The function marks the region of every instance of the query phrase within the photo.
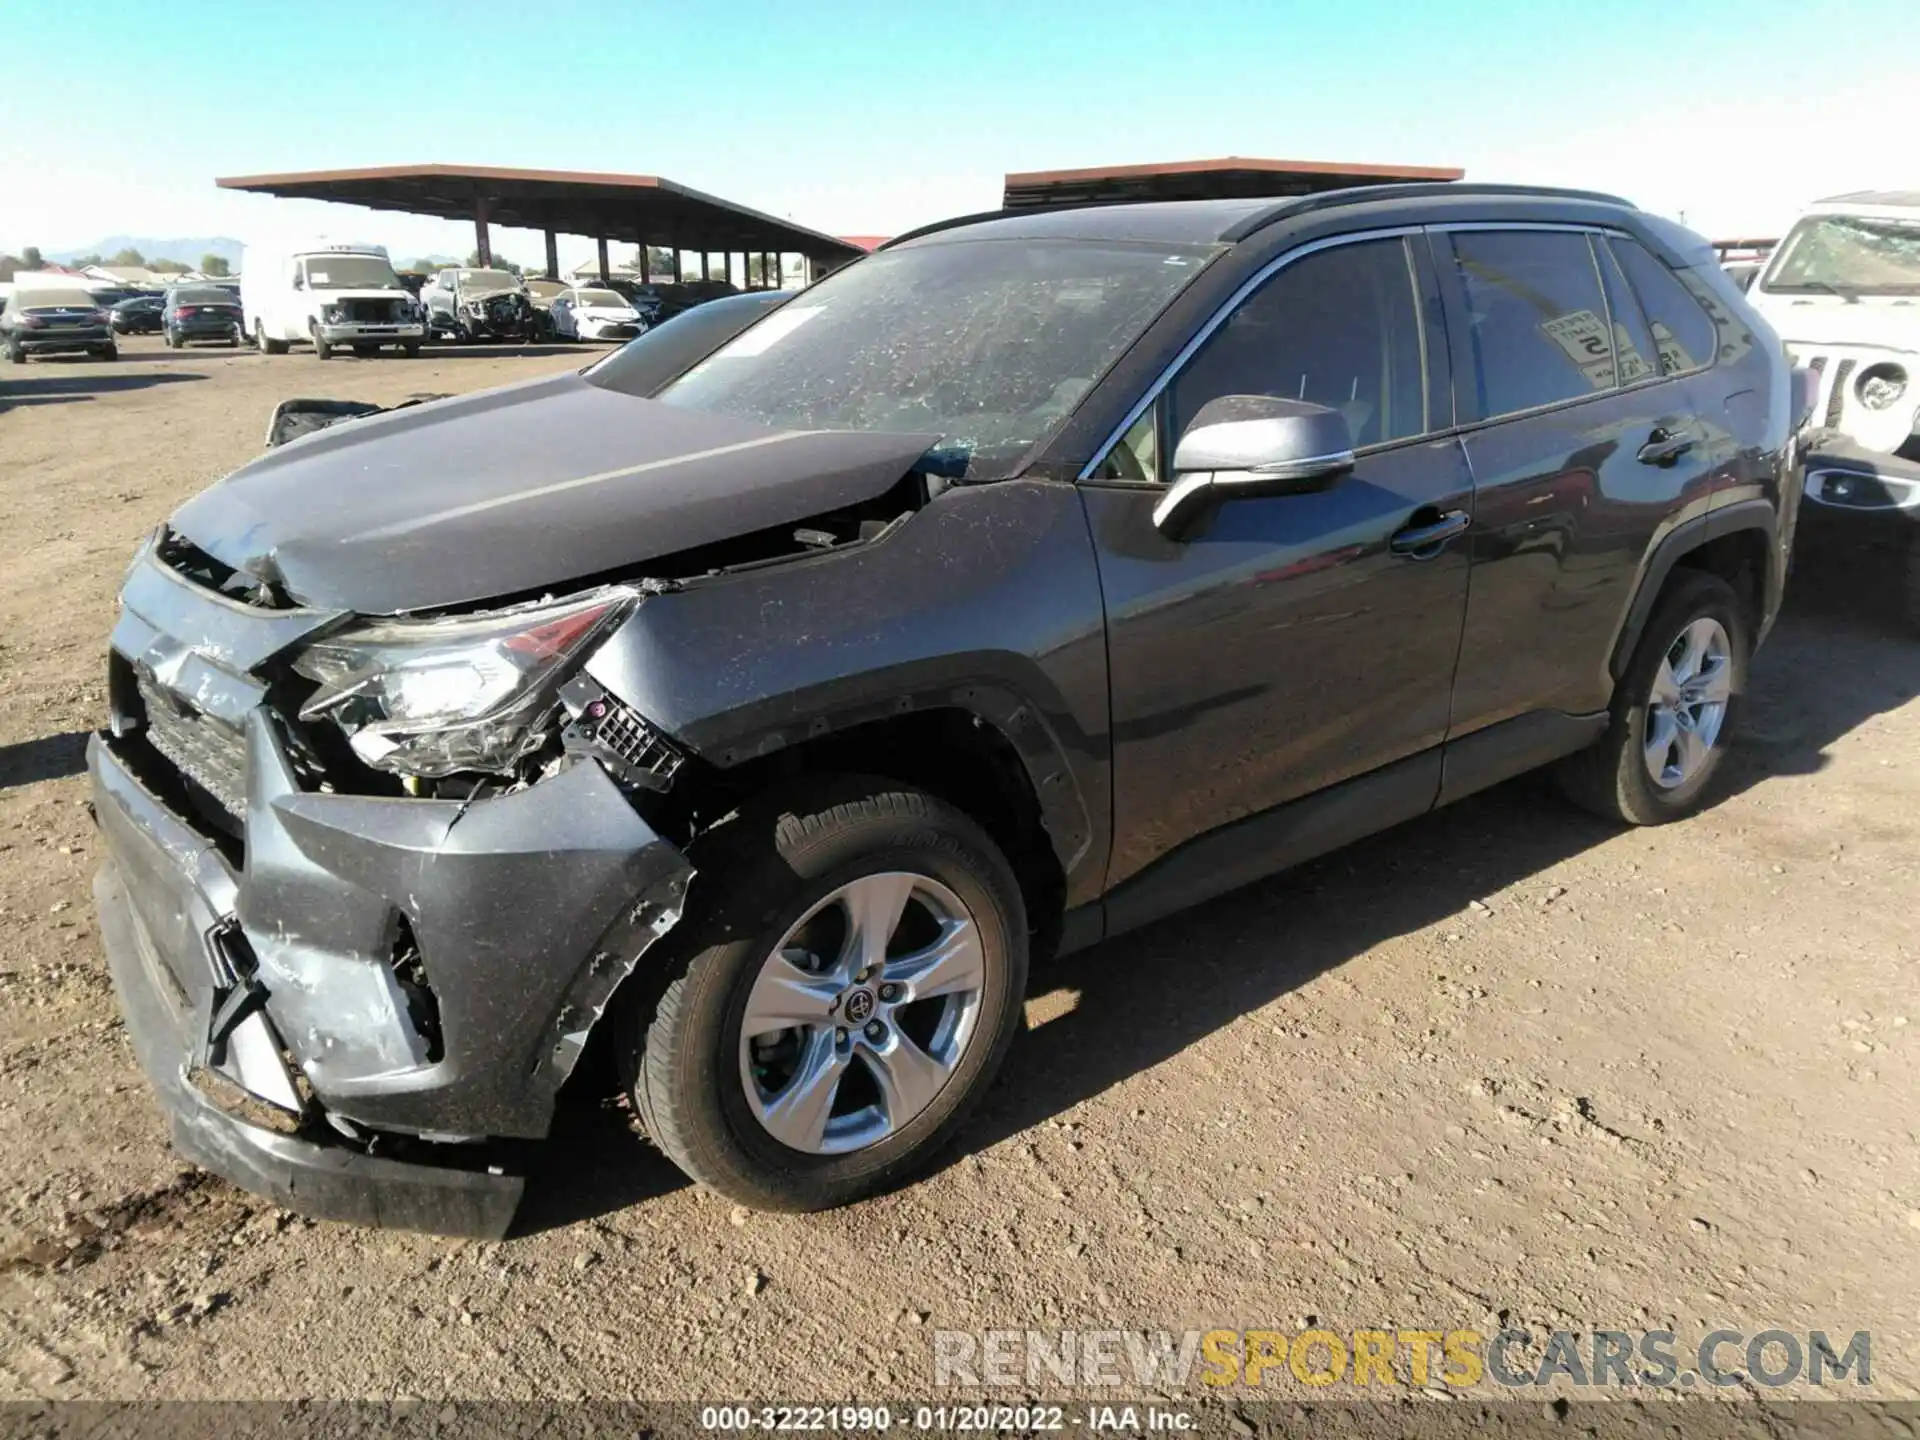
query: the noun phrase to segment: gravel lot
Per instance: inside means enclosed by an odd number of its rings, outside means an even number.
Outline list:
[[[1920,645],[1801,592],[1760,660],[1723,799],[1697,820],[1625,834],[1569,810],[1537,782],[1517,782],[1364,845],[1036,972],[1025,1034],[989,1104],[942,1171],[906,1193],[814,1218],[750,1215],[690,1188],[604,1109],[572,1115],[537,1176],[524,1236],[496,1245],[360,1230],[293,1217],[175,1161],[117,1018],[88,897],[97,854],[79,774],[85,732],[99,720],[114,591],[133,545],[179,502],[256,451],[272,403],[302,393],[390,401],[418,391],[474,389],[581,364],[581,349],[433,351],[415,362],[166,349],[143,338],[114,365],[49,360],[0,375],[0,1397],[926,1397],[935,1328],[1617,1328],[1872,1331],[1873,1395],[1920,1398],[1920,1003],[1914,887],[1920,816]]]

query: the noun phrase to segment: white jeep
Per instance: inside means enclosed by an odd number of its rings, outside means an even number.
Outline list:
[[[1818,378],[1811,425],[1869,451],[1920,460],[1920,268],[1920,191],[1854,193],[1823,200],[1810,207],[1783,239],[1747,297],[1778,331],[1796,365],[1809,367]]]

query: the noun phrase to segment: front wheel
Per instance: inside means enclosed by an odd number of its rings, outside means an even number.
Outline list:
[[[329,360],[333,353],[333,348],[316,327],[311,332],[312,341],[317,359],[324,361]]]
[[[1737,695],[1744,689],[1749,644],[1742,606],[1727,581],[1709,573],[1679,569],[1667,593],[1655,607],[1615,693],[1607,730],[1593,746],[1563,762],[1559,773],[1563,788],[1576,802],[1602,816],[1636,825],[1661,824],[1697,811],[1725,755],[1728,726]]]
[[[893,1187],[920,1169],[954,1133],[996,1074],[1021,1020],[1027,967],[1027,924],[1018,884],[1000,850],[970,818],[931,795],[880,781],[850,778],[814,784],[777,802],[748,807],[707,838],[686,917],[667,941],[671,979],[626,1059],[634,1108],[649,1135],[690,1177],[733,1199],[765,1210],[808,1211],[841,1205]]]

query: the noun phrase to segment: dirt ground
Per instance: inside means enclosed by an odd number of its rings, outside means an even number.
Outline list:
[[[103,711],[104,647],[118,581],[136,541],[183,499],[255,453],[272,403],[302,393],[390,401],[418,391],[474,389],[580,364],[580,350],[431,352],[419,361],[277,358],[136,340],[117,365],[47,361],[0,374],[0,1397],[924,1397],[932,1392],[935,1329],[1475,1328],[1872,1331],[1872,1396],[1920,1398],[1920,991],[1915,886],[1920,824],[1920,644],[1799,594],[1761,658],[1722,799],[1695,821],[1624,833],[1568,809],[1538,782],[1521,782],[1036,973],[1025,1034],[987,1106],[944,1168],[916,1188],[840,1212],[808,1217],[752,1215],[693,1189],[603,1113],[572,1118],[536,1173],[525,1235],[496,1245],[359,1229],[297,1218],[176,1162],[115,1013],[88,893],[99,850],[84,805],[81,746]]]

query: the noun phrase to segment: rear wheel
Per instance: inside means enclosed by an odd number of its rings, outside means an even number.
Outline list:
[[[27,357],[25,350],[18,342],[9,342],[7,346],[7,355],[11,364],[24,364]]]
[[[764,1209],[803,1211],[841,1205],[894,1186],[921,1168],[951,1136],[991,1082],[1019,1025],[1027,967],[1027,931],[1019,888],[1002,854],[971,819],[932,796],[883,781],[849,778],[813,784],[779,802],[748,808],[708,838],[688,914],[670,940],[672,978],[627,1058],[634,1107],[649,1135],[687,1174],[721,1194]]]
[[[403,342],[402,352],[405,357],[410,359],[419,357],[421,349],[421,343],[417,341]]]
[[[1747,628],[1738,597],[1724,579],[1704,572],[1680,570],[1652,614],[1616,691],[1607,731],[1593,746],[1562,763],[1559,774],[1564,789],[1576,802],[1602,816],[1637,825],[1660,824],[1697,811],[1723,759],[1734,701],[1744,685],[1748,652]]]
[[[115,344],[110,343],[106,345],[93,348],[90,353],[94,358],[105,361],[112,361],[118,359],[118,350]]]

